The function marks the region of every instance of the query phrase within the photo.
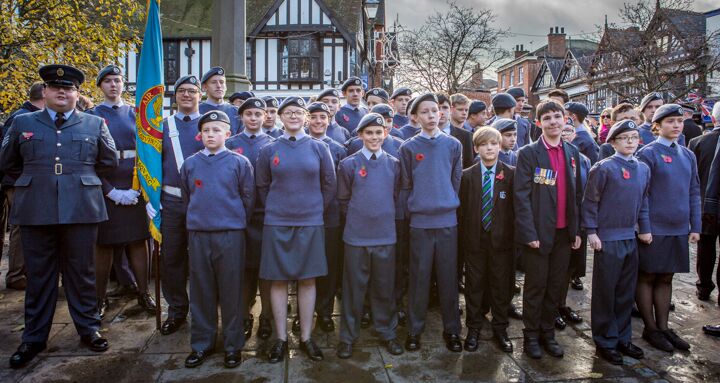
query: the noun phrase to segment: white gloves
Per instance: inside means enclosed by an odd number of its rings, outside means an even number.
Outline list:
[[[138,203],[138,197],[140,194],[138,191],[130,189],[131,190],[124,190],[112,189],[106,196],[117,204],[115,205],[134,205]]]
[[[146,206],[146,211],[148,216],[150,220],[152,220],[156,217],[157,213],[157,212],[153,207],[151,203],[147,203]]]
[[[120,190],[113,188],[107,195],[108,198],[115,202],[116,205],[120,204],[122,199],[122,194],[121,190]]]

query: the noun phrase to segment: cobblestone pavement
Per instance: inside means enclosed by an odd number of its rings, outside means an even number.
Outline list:
[[[633,317],[634,342],[645,350],[646,358],[640,361],[625,357],[624,366],[614,366],[596,357],[590,333],[589,319],[592,255],[590,250],[584,291],[569,290],[570,305],[581,313],[585,322],[558,332],[557,338],[566,350],[564,359],[556,359],[546,355],[540,360],[531,360],[522,353],[522,322],[511,319],[509,333],[516,350],[511,354],[505,354],[492,342],[489,326],[483,329],[483,341],[477,352],[451,353],[445,349],[441,334],[442,328],[438,308],[430,310],[422,351],[395,356],[388,354],[370,330],[364,330],[350,360],[339,360],[333,352],[338,338],[337,332],[328,335],[316,329],[313,336],[325,353],[326,361],[314,363],[298,351],[298,336],[290,336],[291,354],[283,363],[269,364],[264,357],[269,342],[258,340],[254,334],[245,347],[242,366],[231,371],[222,367],[222,352],[215,353],[200,368],[184,369],[184,360],[189,351],[189,329],[187,325],[173,335],[161,336],[155,329],[154,317],[141,312],[133,299],[113,300],[102,330],[112,344],[110,350],[102,354],[93,353],[81,347],[64,300],[59,301],[47,349],[23,370],[10,370],[6,361],[19,344],[23,325],[23,293],[3,288],[7,262],[3,257],[0,300],[0,382],[43,382],[66,381],[89,382],[167,382],[178,381],[221,382],[358,382],[389,381],[393,382],[490,381],[590,381],[652,382],[659,381],[688,382],[720,382],[720,340],[703,334],[701,328],[703,324],[720,323],[717,291],[712,294],[710,303],[695,299],[695,272],[677,275],[674,282],[673,300],[678,308],[670,315],[671,327],[692,344],[691,352],[667,353],[655,350],[640,338],[643,322]],[[336,305],[334,320],[339,329],[339,310]],[[406,331],[402,326],[399,331],[400,340],[404,340]],[[691,265],[695,265],[693,248]],[[517,295],[514,302],[521,303]],[[259,302],[254,311],[259,312]]]

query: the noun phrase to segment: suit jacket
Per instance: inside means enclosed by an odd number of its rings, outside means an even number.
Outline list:
[[[711,132],[693,139],[689,142],[688,149],[692,151],[696,156],[701,190],[701,198],[704,200],[706,189],[708,185],[708,180],[711,166],[720,134],[720,130],[715,130]]]
[[[60,128],[56,128],[47,111],[43,110],[17,116],[4,140],[0,154],[0,168],[7,174],[18,179],[14,182],[15,194],[10,219],[11,223],[17,225],[41,225],[98,223],[108,219],[99,174],[103,175],[113,170],[119,163],[113,140],[102,118],[76,111],[71,116]]]
[[[458,212],[461,248],[470,253],[475,253],[479,251],[482,245],[480,238],[482,231],[482,166],[478,163],[464,170],[461,181],[460,192],[460,207]],[[491,239],[494,250],[512,250],[514,246],[514,226],[515,216],[513,203],[514,199],[513,187],[515,168],[498,161],[493,186],[493,202],[491,228]]]
[[[514,182],[514,202],[516,221],[516,228],[515,241],[523,245],[539,239],[541,254],[549,254],[552,250],[557,220],[557,187],[533,182],[536,168],[551,169],[551,162],[541,139],[531,144],[524,147],[519,150]],[[581,190],[581,162],[578,149],[571,144],[564,142],[563,146],[565,157],[566,195],[567,199],[566,210],[567,229],[570,237],[573,241],[579,230],[579,214],[582,197]]]
[[[459,140],[462,146],[463,168],[464,169],[471,167],[473,165],[475,156],[473,143],[472,140],[472,133],[462,128],[458,128],[450,124],[450,135],[454,137]]]

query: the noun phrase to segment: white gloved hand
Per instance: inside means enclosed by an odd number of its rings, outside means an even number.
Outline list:
[[[153,207],[151,203],[147,203],[146,206],[146,210],[147,214],[150,219],[150,220],[154,219],[157,214],[157,212]]]
[[[140,193],[139,192],[135,190],[130,189],[128,190],[120,190],[121,194],[120,203],[123,205],[134,205],[138,203],[138,197]]]
[[[122,191],[117,189],[113,188],[107,195],[108,198],[115,202],[116,205],[121,204],[123,199],[123,195]]]

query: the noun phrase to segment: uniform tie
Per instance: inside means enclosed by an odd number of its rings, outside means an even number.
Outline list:
[[[250,139],[255,139],[256,138],[256,134],[255,136],[254,134],[250,136]]]
[[[671,142],[670,148],[675,148],[676,146],[675,142],[673,142],[672,144]]]
[[[297,141],[296,140],[296,137],[292,136],[288,138],[290,139],[289,140],[293,142]]]
[[[185,122],[187,122],[191,121],[191,120],[190,116],[186,115],[185,115],[182,120]]]
[[[112,109],[116,110],[120,107],[118,105],[114,105],[113,104]]]
[[[58,128],[60,128],[64,123],[66,121],[63,113],[57,113],[55,122],[55,126]]]
[[[377,160],[377,157],[375,153],[373,153],[370,158],[372,160]]]
[[[482,227],[488,232],[491,224],[492,200],[491,185],[492,187],[492,170],[486,170],[483,177],[482,188]]]

